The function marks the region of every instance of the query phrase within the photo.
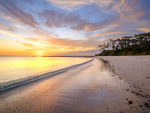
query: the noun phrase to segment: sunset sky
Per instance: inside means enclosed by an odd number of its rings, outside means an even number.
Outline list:
[[[139,33],[150,32],[150,0],[0,0],[0,55],[7,55],[36,56],[40,55],[51,56],[81,56],[94,55],[97,51],[97,45],[102,44],[110,39],[115,39],[119,38],[123,36],[132,36]]]

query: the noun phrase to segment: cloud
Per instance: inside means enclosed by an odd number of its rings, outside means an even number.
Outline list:
[[[89,32],[98,31],[104,28],[106,28],[100,24],[102,23],[89,23],[85,21],[84,21],[82,22],[81,22],[74,26],[69,27],[73,30],[79,31],[84,30]]]
[[[6,41],[10,42],[10,40],[2,39],[0,39],[2,41]]]
[[[32,48],[37,47],[35,45],[28,43],[17,41],[15,42],[22,44],[23,46]]]
[[[45,40],[47,41],[51,44],[57,45],[58,46],[65,47],[65,49],[79,49],[77,48],[82,47],[84,49],[95,48],[95,44],[96,45],[100,42],[97,40],[90,40],[92,39],[84,40],[76,40],[68,39],[54,38],[49,38]]]
[[[93,37],[104,36],[110,35],[121,34],[125,33],[127,32],[119,31],[111,31],[113,32],[109,31],[111,32],[107,31],[109,32],[104,32],[93,35]]]
[[[58,49],[69,50],[87,50],[96,48],[96,46],[102,41],[98,39],[88,39],[80,40],[66,39],[58,38],[50,37],[46,37],[48,38],[43,38],[35,39],[35,40],[32,38],[26,38],[26,40],[32,41],[33,44],[34,42],[38,43],[42,42],[43,48],[40,49],[47,50],[58,50],[56,49],[60,50]]]
[[[96,25],[94,27],[91,23],[91,25],[87,26],[89,25],[85,26],[85,30],[90,32],[95,31],[97,31],[106,27],[102,26]]]
[[[26,13],[23,11],[21,11],[23,10],[19,8],[14,4],[16,3],[9,0],[2,0],[1,2],[0,0],[1,11],[5,14],[6,14],[11,17],[11,18],[23,23],[26,25],[28,25],[32,27],[37,28],[37,26],[40,24],[37,23],[32,15],[28,13]]]
[[[57,28],[62,27],[63,21],[66,15],[66,13],[65,12],[61,12],[52,10],[45,10],[42,12],[38,12],[38,15],[41,21],[42,19],[43,21],[47,27],[51,28],[54,27],[59,27]]]
[[[0,13],[0,17],[7,20],[10,20],[12,18],[10,16],[3,14],[5,13]]]
[[[2,33],[8,35],[17,37],[22,39],[23,37],[14,33],[8,32],[1,29],[0,28],[0,33]]]
[[[92,50],[83,51],[79,50],[81,51],[72,52],[74,51],[66,53],[57,54],[55,55],[64,56],[94,56],[95,54],[96,52],[97,54],[97,50],[96,49],[92,49]]]
[[[112,3],[116,2],[115,3],[117,4],[120,0],[73,0],[75,1],[67,0],[44,0],[48,2],[49,2],[53,5],[60,8],[68,10],[72,11],[70,10],[74,10],[80,7],[87,5],[96,4],[101,7],[106,8],[110,7]]]
[[[120,15],[120,18],[125,21],[135,21],[145,16],[147,12],[144,10],[144,7],[140,7],[142,6],[140,5],[144,3],[139,0],[132,0],[134,1],[128,0],[123,0],[122,7],[119,7],[118,13],[119,11]]]
[[[150,29],[148,28],[137,28],[135,29],[143,32],[150,32]]]
[[[29,39],[27,42],[15,41],[18,43],[24,46],[24,47],[28,47],[24,50],[31,51],[45,51],[54,50],[58,49],[58,50],[63,48],[55,45],[49,45],[46,43],[40,43],[41,40],[37,41],[31,41],[29,44]],[[43,45],[41,47],[39,44],[39,43]],[[33,43],[33,44],[32,45],[32,43]]]
[[[6,30],[7,31],[16,32],[18,31],[11,26],[0,22],[0,29]]]
[[[96,31],[97,31],[104,28],[104,26],[99,25],[102,23],[93,23],[81,18],[81,16],[73,13],[70,13],[51,10],[45,10],[42,12],[38,13],[39,17],[39,18],[44,19],[45,19],[45,25],[50,28],[55,27],[60,28],[70,26],[70,29],[77,31],[79,31],[84,30],[89,32]]]

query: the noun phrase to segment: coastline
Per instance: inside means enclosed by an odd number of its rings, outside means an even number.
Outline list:
[[[147,102],[147,98],[136,95],[130,91],[126,91],[130,86],[127,81],[128,80],[123,79],[119,76],[117,76],[117,70],[115,74],[112,66],[114,62],[110,61],[111,57],[106,59],[102,60],[96,57],[94,60],[78,67],[71,69],[52,77],[26,85],[17,88],[4,93],[0,95],[0,108],[2,113],[14,112],[18,113],[25,112],[35,113],[48,112],[59,112],[63,113],[68,112],[68,113],[73,112],[84,112],[88,113],[92,112],[103,113],[105,112],[110,113],[115,112],[119,113],[121,112],[125,113],[134,112],[139,113],[144,112],[148,112],[150,111],[148,107],[146,107],[144,103]]]
[[[109,61],[114,68],[113,72],[114,71],[120,78],[122,78],[127,81],[130,86],[129,89],[132,92],[142,96],[146,98],[150,98],[150,55],[143,55],[141,56],[96,56],[96,58],[101,58],[105,60]]]
[[[89,60],[85,62],[78,64],[77,64],[70,66],[60,69],[59,69],[55,71],[50,71],[50,72],[35,76],[31,76],[24,78],[19,79],[5,82],[1,83],[0,84],[0,94],[8,90],[14,89],[18,87],[20,87],[24,85],[30,84],[30,83],[42,80],[47,79],[51,77],[55,76],[59,74],[67,71],[68,70],[81,66],[87,63],[92,61],[94,59],[90,59],[92,60]]]

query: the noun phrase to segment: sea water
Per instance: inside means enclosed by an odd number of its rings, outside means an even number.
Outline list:
[[[74,57],[0,57],[0,83],[3,83],[16,80],[19,79],[27,78],[33,76],[37,76],[41,75],[45,73],[56,71],[70,66],[79,64],[87,61],[93,58]]]

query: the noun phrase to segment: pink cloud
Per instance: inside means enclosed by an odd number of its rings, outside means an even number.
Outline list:
[[[32,27],[37,28],[38,24],[35,20],[33,16],[30,14],[25,13],[25,12],[20,9],[13,3],[8,0],[4,1],[0,1],[1,6],[2,4],[1,10],[6,14],[14,19],[23,23],[26,25],[28,25]]]

